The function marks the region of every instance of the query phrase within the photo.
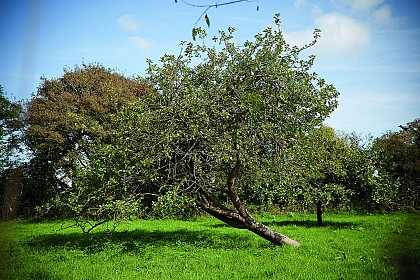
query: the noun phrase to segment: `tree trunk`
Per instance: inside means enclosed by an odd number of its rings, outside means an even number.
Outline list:
[[[318,200],[317,205],[316,203],[317,215],[317,224],[318,226],[322,226],[323,224],[322,218],[323,208],[323,204],[321,200]]]
[[[0,219],[9,220],[13,220],[16,216],[18,211],[19,203],[21,198],[22,186],[22,180],[23,176],[21,168],[11,168],[4,171],[3,172],[5,176],[4,185],[0,186],[2,189],[0,195]]]
[[[216,218],[236,228],[247,229],[276,245],[288,244],[294,246],[300,246],[300,243],[282,234],[277,232],[263,224],[255,220],[244,204],[241,201],[237,193],[235,186],[235,181],[241,167],[241,161],[238,159],[235,166],[230,173],[227,184],[229,197],[235,209],[233,210],[226,207],[220,203],[210,194],[204,190],[199,190],[199,198],[196,204],[202,208],[202,209]]]
[[[286,244],[298,247],[301,244],[296,241],[280,233],[279,233],[263,224],[250,217],[251,221],[252,220],[249,224],[249,228],[248,229],[263,238],[267,240],[276,245],[281,245]]]

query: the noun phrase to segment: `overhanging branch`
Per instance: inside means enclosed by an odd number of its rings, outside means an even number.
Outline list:
[[[184,0],[179,0],[183,3],[191,7],[198,8],[205,8],[197,20],[194,25],[193,32],[193,37],[195,41],[195,31],[198,23],[205,15],[206,22],[209,27],[210,27],[210,21],[207,15],[207,12],[212,8],[217,8],[223,6],[235,4],[243,2],[247,2],[252,3],[250,2],[255,2],[257,3],[256,10],[259,11],[259,0],[234,0],[222,2],[219,0],[218,2],[217,0],[215,4],[194,4]],[[175,3],[178,3],[178,0],[175,0]]]
[[[189,6],[197,8],[210,8],[214,7],[216,8],[220,6],[222,6],[239,3],[242,2],[255,2],[259,3],[259,1],[257,0],[238,0],[230,1],[219,3],[221,1],[218,1],[214,4],[201,5],[195,4],[190,3],[184,0],[180,0],[180,1]],[[174,1],[177,3],[177,0]]]

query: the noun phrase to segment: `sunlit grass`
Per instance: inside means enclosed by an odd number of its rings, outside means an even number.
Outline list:
[[[265,240],[248,231],[231,228],[211,218],[204,218],[193,221],[157,220],[125,222],[110,234],[104,226],[89,234],[84,234],[75,228],[60,229],[71,223],[48,222],[40,223],[16,222],[12,225],[5,223],[1,223],[1,232],[9,231],[10,243],[3,239],[2,244],[9,243],[8,253],[2,247],[2,254],[6,267],[2,274],[5,279],[365,279],[415,279],[419,277],[420,253],[420,219],[417,214],[398,213],[383,215],[325,214],[325,227],[316,227],[315,215],[271,216],[260,216],[261,221],[303,244],[298,248],[287,246],[275,247]]]

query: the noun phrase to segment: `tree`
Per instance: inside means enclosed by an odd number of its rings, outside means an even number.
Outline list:
[[[348,201],[351,193],[351,189],[346,188],[347,176],[347,166],[353,151],[349,145],[335,133],[333,129],[325,126],[321,126],[313,129],[299,139],[295,144],[290,147],[288,155],[288,161],[291,169],[293,169],[293,179],[296,186],[293,192],[296,196],[295,200],[304,203],[314,204],[316,207],[318,225],[323,225],[322,216],[324,207],[333,202],[339,204]]]
[[[290,208],[297,207],[302,210],[316,210],[318,226],[323,224],[322,217],[324,209],[328,206],[346,208],[355,207],[369,210],[376,209],[394,209],[397,199],[386,174],[377,175],[377,169],[380,164],[377,154],[371,151],[371,138],[364,139],[353,133],[349,134],[341,132],[335,132],[331,127],[322,126],[314,128],[293,141],[288,141],[282,152],[282,157],[272,162],[269,167],[269,172],[259,176],[271,176],[272,184],[263,184],[257,179],[247,190],[245,195],[252,204]]]
[[[269,208],[273,206],[289,208],[294,206],[304,210],[310,209],[315,206],[317,213],[317,217],[318,225],[322,225],[322,214],[326,206],[330,204],[341,205],[347,202],[351,191],[345,188],[346,174],[346,168],[351,150],[347,143],[336,134],[332,128],[321,125],[313,128],[294,139],[289,139],[282,149],[281,157],[277,157],[270,163],[269,172],[263,175],[265,177],[271,177],[271,184],[263,186],[258,178],[253,183],[246,191],[244,195],[249,202]]]
[[[398,200],[398,204],[404,207],[409,207],[418,208],[420,197],[420,123],[420,119],[417,119],[404,125],[400,126],[401,130],[396,132],[389,132],[381,137],[376,139],[372,149],[379,159],[378,170],[378,178],[389,177],[393,193],[397,194]]]
[[[115,136],[116,142],[103,150],[95,162],[99,164],[88,171],[87,177],[94,176],[97,184],[108,190],[107,195],[124,203],[127,189],[143,192],[149,185],[156,196],[164,196],[168,199],[183,197],[193,200],[197,206],[222,221],[236,228],[247,229],[276,244],[300,244],[255,220],[242,201],[240,195],[251,183],[247,180],[267,171],[274,157],[281,155],[286,142],[312,127],[321,123],[337,104],[338,92],[315,73],[309,72],[315,57],[304,60],[299,58],[300,53],[314,44],[319,35],[316,30],[314,42],[302,48],[291,47],[285,42],[281,31],[268,28],[240,47],[232,42],[234,28],[230,28],[228,33],[220,32],[220,37],[212,39],[219,44],[211,48],[204,45],[205,32],[199,29],[197,35],[203,40],[203,44],[182,42],[183,51],[179,56],[167,55],[161,58],[161,66],[149,61],[148,78],[152,90],[142,101],[129,105],[119,117],[122,125]],[[260,178],[269,185],[272,177]],[[280,20],[277,14],[274,20],[279,29]],[[95,169],[108,176],[97,177]],[[116,160],[112,166],[107,164],[111,158]],[[76,192],[85,191],[81,185]],[[82,206],[84,200],[77,203]]]
[[[20,167],[21,161],[19,154],[21,150],[21,137],[24,126],[23,118],[22,114],[23,110],[22,102],[12,101],[7,98],[3,88],[0,84],[0,203],[1,209],[0,214],[1,218],[10,219],[14,218],[17,211],[22,187],[21,188],[22,171]]]
[[[138,99],[144,94],[146,85],[141,81],[134,78],[127,78],[111,69],[95,64],[87,65],[83,64],[80,68],[76,65],[75,69],[65,69],[62,77],[50,79],[43,77],[37,93],[28,104],[28,129],[25,136],[25,142],[32,152],[32,159],[29,163],[27,195],[35,200],[51,201],[51,193],[65,191],[71,184],[77,169],[87,165],[92,154],[97,147],[110,141],[110,136],[116,127],[114,121],[114,117],[126,102]],[[39,170],[44,170],[40,174]]]

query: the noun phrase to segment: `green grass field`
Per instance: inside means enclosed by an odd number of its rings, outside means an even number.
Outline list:
[[[0,279],[268,279],[382,279],[420,279],[420,218],[418,213],[403,213],[379,215],[327,214],[323,217],[326,223],[325,227],[316,227],[315,215],[302,215],[298,214],[273,216],[266,215],[258,218],[280,232],[300,242],[302,246],[297,248],[288,246],[277,247],[248,231],[231,228],[212,218],[202,218],[192,221],[156,220],[123,222],[114,232],[108,233],[106,225],[87,235],[74,228],[61,229],[71,223],[57,222],[29,223],[25,222],[1,223],[1,269]]]

